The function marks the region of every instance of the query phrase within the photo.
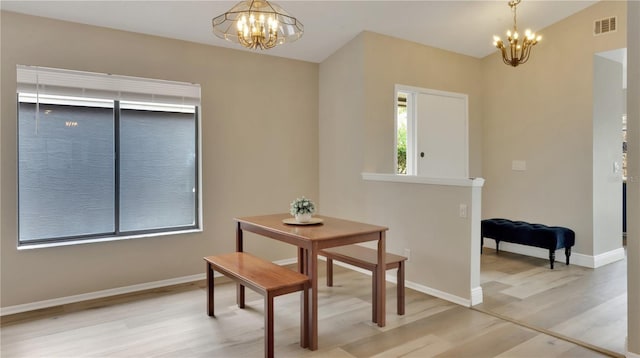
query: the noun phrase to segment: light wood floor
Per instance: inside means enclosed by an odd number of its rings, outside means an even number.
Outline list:
[[[481,284],[483,288],[484,302],[476,308],[500,314],[528,325],[544,329],[622,354],[625,352],[625,338],[627,334],[627,319],[626,260],[610,264],[594,270],[573,265],[566,266],[562,261],[556,262],[554,270],[550,270],[548,260],[504,252],[498,254],[492,249],[485,248],[481,260]]]
[[[263,331],[262,298],[248,290],[248,308],[241,310],[234,305],[235,291],[233,283],[223,283],[216,286],[216,319],[205,314],[205,292],[203,283],[199,283],[48,309],[37,312],[19,314],[2,318],[0,355],[4,358],[15,357],[261,357],[263,353]],[[335,287],[329,288],[322,286],[319,291],[319,351],[312,352],[299,347],[299,293],[275,298],[275,352],[278,357],[572,357],[599,357],[603,355],[569,342],[512,323],[478,311],[457,305],[408,289],[406,293],[406,316],[395,316],[395,286],[388,284],[388,311],[387,326],[381,329],[371,323],[370,276],[336,266],[335,273]]]

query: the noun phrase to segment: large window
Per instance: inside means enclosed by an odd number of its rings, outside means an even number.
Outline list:
[[[192,95],[193,85],[77,72],[19,66],[18,71],[18,179],[19,246],[30,246],[66,242],[125,238],[200,229],[198,114],[199,87],[196,96]],[[66,74],[70,75],[65,87],[57,85],[58,78],[64,78]],[[174,94],[184,86],[188,96]],[[94,96],[78,96],[78,88]],[[84,77],[81,86],[73,86],[79,77]]]

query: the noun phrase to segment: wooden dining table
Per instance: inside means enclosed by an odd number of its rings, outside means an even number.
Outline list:
[[[251,232],[261,236],[294,245],[298,247],[298,271],[309,276],[311,284],[310,288],[308,312],[302,313],[309,316],[307,331],[308,335],[300,345],[313,351],[318,349],[318,257],[319,251],[326,248],[372,241],[377,241],[378,262],[377,269],[376,297],[377,305],[376,309],[378,326],[384,327],[386,322],[385,317],[386,306],[385,301],[385,238],[387,227],[379,226],[320,215],[313,217],[321,223],[303,225],[287,224],[282,221],[292,218],[288,213],[235,218],[237,224],[236,233],[236,251],[244,252],[243,232]],[[244,287],[239,285],[237,292],[238,303],[244,305]],[[301,317],[301,326],[305,320]]]

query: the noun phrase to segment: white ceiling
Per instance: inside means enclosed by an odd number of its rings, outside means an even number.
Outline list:
[[[304,24],[305,32],[301,40],[266,51],[271,55],[314,62],[322,61],[362,31],[366,30],[388,35],[480,58],[496,50],[492,45],[493,34],[503,35],[506,30],[512,27],[512,13],[506,1],[491,1],[483,0],[461,1],[291,1],[275,1]],[[11,1],[1,0],[0,8],[4,10],[88,24],[230,48],[242,49],[239,45],[226,42],[214,36],[211,30],[211,19],[231,8],[238,1],[159,1],[151,0],[129,1]],[[544,37],[544,28],[569,16],[597,2],[577,0],[560,1],[524,0],[518,7],[518,24],[521,29],[529,28],[543,35],[543,41],[554,41]]]

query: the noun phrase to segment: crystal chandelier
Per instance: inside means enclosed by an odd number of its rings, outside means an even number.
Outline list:
[[[303,24],[276,4],[263,0],[244,0],[237,4],[227,12],[212,19],[213,32],[218,37],[228,41],[238,43],[247,48],[254,49],[269,49],[281,44],[294,41],[300,38],[304,31]]]
[[[503,62],[514,67],[526,63],[530,56],[531,48],[537,44],[541,40],[541,36],[536,36],[536,34],[527,29],[524,37],[521,42],[517,29],[516,8],[521,1],[522,0],[513,0],[508,3],[513,12],[513,19],[514,23],[513,32],[511,30],[507,31],[507,39],[509,43],[508,48],[498,36],[494,36],[494,40],[493,45],[501,51]]]

